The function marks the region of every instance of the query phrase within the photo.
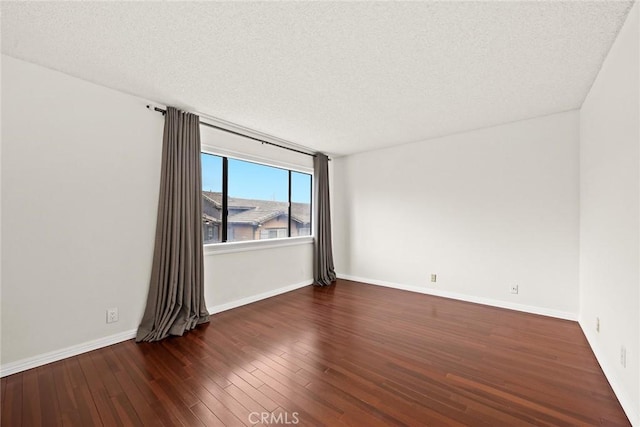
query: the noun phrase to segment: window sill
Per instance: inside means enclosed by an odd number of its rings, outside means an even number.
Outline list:
[[[207,256],[230,253],[250,251],[301,245],[312,244],[314,240],[313,236],[305,236],[301,237],[297,237],[276,239],[256,240],[252,241],[234,242],[220,243],[204,245],[204,255]]]

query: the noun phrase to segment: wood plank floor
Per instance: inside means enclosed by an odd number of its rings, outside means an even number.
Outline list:
[[[158,343],[137,344],[128,341],[1,379],[1,418],[3,426],[76,425],[133,425],[238,426],[260,424],[283,424],[344,426],[509,426],[630,425],[595,359],[577,323],[341,280],[329,288],[308,287],[212,316],[211,322],[183,336]]]

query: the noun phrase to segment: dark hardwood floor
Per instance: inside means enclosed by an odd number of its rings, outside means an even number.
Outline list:
[[[1,379],[2,426],[69,425],[176,425],[199,426],[271,424],[379,426],[396,425],[421,426],[509,426],[630,425],[589,347],[577,323],[341,280],[329,289],[308,287],[213,316],[210,323],[181,337],[150,344],[138,344],[128,341]]]

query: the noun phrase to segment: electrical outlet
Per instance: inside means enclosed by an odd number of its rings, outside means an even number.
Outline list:
[[[435,274],[431,274],[430,281],[435,283],[436,281],[437,283],[437,275]]]
[[[626,368],[626,348],[623,346],[621,346],[620,355],[620,362],[623,367]]]
[[[517,284],[513,284],[512,286],[511,284],[510,290],[511,294],[518,294],[519,290],[519,288]]]
[[[118,321],[119,319],[118,310],[117,306],[116,308],[111,308],[107,309],[107,315],[106,322],[109,323],[113,323]]]
[[[600,321],[599,317],[596,317],[596,332],[600,333]]]

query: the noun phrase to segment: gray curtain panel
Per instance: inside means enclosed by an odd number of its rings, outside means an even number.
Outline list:
[[[201,226],[202,217],[201,206],[200,132],[198,116],[169,107],[165,116],[160,192],[151,279],[145,312],[137,333],[136,341],[158,341],[170,335],[180,336],[197,325],[209,321],[209,316],[204,299],[203,264],[203,246]]]
[[[320,286],[327,286],[336,280],[335,270],[333,261],[331,231],[328,168],[328,157],[321,153],[316,153],[314,160],[314,193],[316,204],[316,212],[314,250],[314,258],[313,262],[314,272],[314,284]]]

